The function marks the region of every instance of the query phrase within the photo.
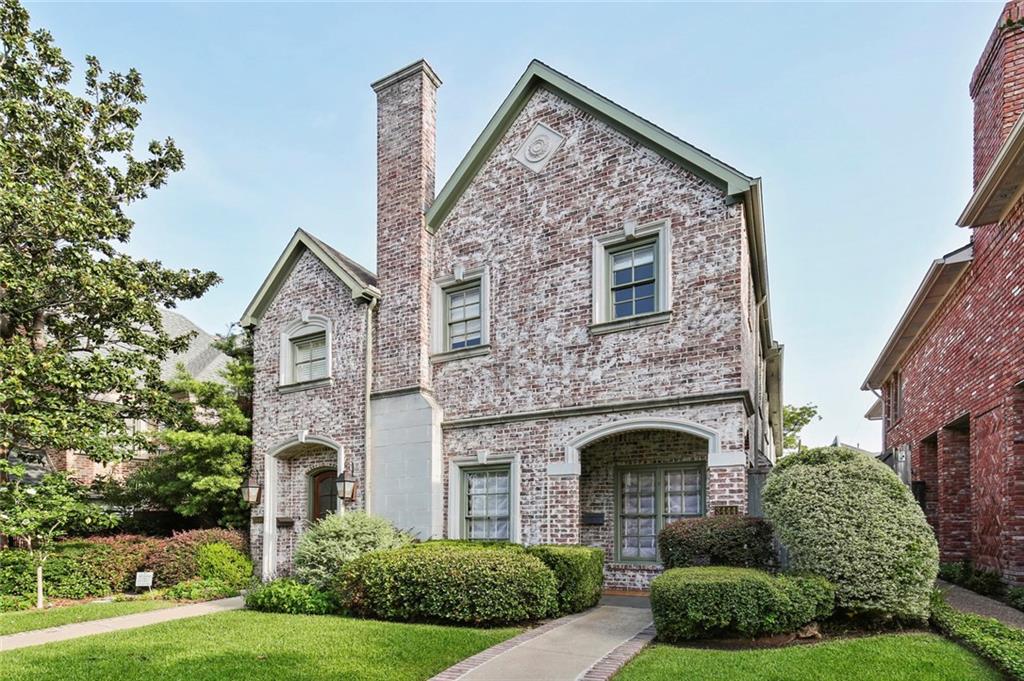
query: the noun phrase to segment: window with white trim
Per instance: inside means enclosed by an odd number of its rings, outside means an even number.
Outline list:
[[[326,332],[320,332],[292,340],[293,377],[295,383],[300,383],[328,377]]]
[[[652,562],[657,560],[657,534],[669,523],[687,517],[703,516],[703,472],[701,467],[673,465],[621,469],[617,471],[617,547],[619,560]]]
[[[591,332],[596,334],[669,322],[670,317],[672,276],[670,255],[672,251],[670,222],[666,219],[639,226],[629,222],[619,231],[593,238],[593,315]]]
[[[511,468],[509,464],[462,468],[462,537],[471,540],[498,541],[510,541],[512,534],[512,519]]]
[[[479,281],[474,283],[445,290],[445,341],[446,350],[452,351],[479,346],[482,342],[482,310],[481,287]]]
[[[614,320],[652,313],[658,309],[657,300],[657,260],[656,255],[658,244],[656,238],[637,245],[629,244],[608,250],[609,265],[610,319]]]

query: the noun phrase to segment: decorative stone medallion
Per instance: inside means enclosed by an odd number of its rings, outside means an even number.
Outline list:
[[[515,153],[513,157],[528,168],[536,172],[540,172],[550,160],[566,138],[542,123],[537,122],[524,142]]]

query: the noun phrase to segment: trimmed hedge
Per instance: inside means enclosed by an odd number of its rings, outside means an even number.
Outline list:
[[[324,615],[333,611],[333,605],[329,597],[312,585],[299,582],[293,579],[283,578],[255,586],[246,596],[245,603],[248,609],[266,612],[293,614]]]
[[[773,576],[760,570],[730,567],[673,568],[655,578],[651,585],[651,605],[658,637],[670,643],[710,637],[752,637],[793,631],[810,622],[831,616],[834,600],[834,588],[827,580],[817,577]]]
[[[933,532],[908,487],[883,463],[863,453],[839,447],[825,447],[782,457],[768,478],[763,494],[766,511],[782,543],[788,548],[791,566],[795,571],[823,575],[836,586],[837,606],[848,613],[883,619],[922,621],[928,619],[930,594],[938,569],[938,548]]]
[[[198,553],[201,547],[209,544],[222,543],[226,544],[240,553],[247,554],[247,547],[243,535],[236,531],[216,528],[193,530],[173,534],[170,538],[162,542],[146,559],[147,567],[154,572],[154,586],[161,587],[170,586],[199,577]]]
[[[294,556],[295,576],[301,581],[325,589],[337,573],[350,561],[372,551],[398,548],[409,544],[412,538],[398,530],[386,519],[361,512],[350,511],[343,514],[331,514],[313,524],[299,539]]]
[[[1024,630],[1007,626],[996,620],[969,613],[961,612],[948,605],[940,592],[934,590],[931,596],[931,623],[944,634],[962,643],[987,659],[1012,678],[1024,681]]]
[[[253,578],[253,564],[249,558],[225,543],[219,542],[200,546],[197,553],[197,566],[200,579],[220,580],[233,587],[240,589],[245,587]]]
[[[601,548],[561,545],[538,545],[527,548],[527,553],[540,559],[555,574],[558,604],[558,613],[563,615],[580,612],[596,605],[600,599],[604,576],[603,572],[604,552]]]
[[[531,621],[556,613],[558,608],[555,576],[540,559],[516,550],[470,550],[460,547],[438,547],[427,550],[411,547],[369,553],[347,564],[331,585],[330,594],[347,611],[356,615],[388,620],[438,622],[481,625],[493,625]]]
[[[759,568],[767,568],[774,563],[774,548],[772,542],[772,526],[766,521],[756,517],[734,515],[730,516],[713,516],[678,520],[667,525],[658,535],[659,552],[666,568],[713,565]]]

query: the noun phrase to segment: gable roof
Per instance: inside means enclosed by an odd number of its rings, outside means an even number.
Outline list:
[[[973,259],[973,246],[969,244],[934,261],[862,385],[861,390],[879,389],[898,365],[903,356],[915,341]]]
[[[300,228],[295,233],[256,294],[243,313],[241,323],[243,327],[255,326],[302,254],[307,251],[314,255],[321,262],[350,289],[353,299],[363,299],[368,300],[380,297],[375,274],[317,238]]]
[[[174,338],[191,333],[195,335],[186,351],[181,353],[170,355],[161,363],[161,377],[165,380],[170,380],[177,374],[177,364],[183,364],[190,375],[198,380],[224,383],[225,379],[221,376],[221,372],[231,359],[213,345],[215,338],[186,317],[175,311],[162,308],[161,315],[163,329]]]
[[[434,201],[426,215],[427,229],[433,233],[437,230],[478,171],[535,91],[542,87],[548,89],[601,119],[613,127],[657,151],[718,186],[728,195],[739,194],[749,190],[756,180],[748,176],[539,61],[534,59],[498,109]]]

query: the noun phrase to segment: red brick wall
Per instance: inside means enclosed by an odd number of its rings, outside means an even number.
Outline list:
[[[1003,223],[974,230],[974,261],[901,362],[904,390],[902,418],[895,424],[886,419],[885,446],[889,448],[911,444],[913,479],[924,480],[928,489],[935,473],[930,463],[934,450],[930,438],[938,432],[938,495],[933,501],[926,488],[926,510],[934,525],[935,519],[944,560],[969,551],[978,563],[1000,567],[1007,575],[1024,575],[1024,557],[1007,554],[1012,543],[1020,544],[1020,523],[1014,519],[1024,513],[1024,485],[1020,484],[1024,460],[1011,455],[1020,432],[1016,385],[1024,379],[1024,206],[1018,203]],[[976,468],[967,479],[944,469],[952,459],[943,450],[944,427],[965,416],[971,439],[970,460]],[[971,527],[965,529],[957,516],[967,512]],[[973,508],[962,509],[965,494],[972,499]],[[928,502],[938,504],[934,511],[927,509]]]
[[[971,97],[974,101],[974,180],[976,185],[986,171],[1002,143],[1024,109],[1024,0],[1013,0],[1005,6],[975,69],[970,86]]]

